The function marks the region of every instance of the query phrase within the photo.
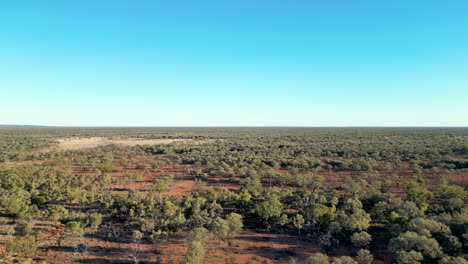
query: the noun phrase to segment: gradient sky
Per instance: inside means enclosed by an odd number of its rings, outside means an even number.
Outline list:
[[[314,0],[294,1],[256,0],[214,1],[62,0],[35,1],[7,0],[0,3],[0,124],[64,125],[69,126],[388,126],[468,126],[468,1],[395,0],[391,1]]]

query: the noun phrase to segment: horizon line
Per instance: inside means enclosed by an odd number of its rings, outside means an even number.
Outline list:
[[[257,126],[253,125],[213,125],[177,126],[179,125],[171,126],[146,126],[132,125],[128,126],[114,125],[102,126],[62,125],[29,125],[7,124],[0,124],[0,129],[3,128],[468,128],[466,125],[456,126],[429,125],[427,126],[421,125],[417,125],[413,126],[407,125],[396,126],[392,125],[353,125],[349,126],[343,125],[324,126],[316,125],[318,126],[284,125],[261,125]]]

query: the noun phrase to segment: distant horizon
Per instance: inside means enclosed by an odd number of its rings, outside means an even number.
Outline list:
[[[20,2],[10,1],[0,4],[0,124],[46,124],[50,126],[184,127],[227,126],[257,127],[272,126],[301,127],[457,127],[468,126],[468,1],[425,1],[421,0],[381,2],[368,0],[350,1],[217,1],[144,1],[140,2],[103,0],[61,1],[42,2],[28,0]]]
[[[281,126],[283,125],[263,126],[226,126],[60,126],[52,125],[54,126],[46,125],[29,125],[7,124],[0,124],[0,128],[10,127],[41,128],[468,128],[468,126]]]

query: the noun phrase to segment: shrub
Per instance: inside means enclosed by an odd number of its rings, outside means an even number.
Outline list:
[[[49,216],[50,219],[56,221],[61,219],[67,215],[68,214],[68,210],[64,207],[60,205],[52,205],[47,209]]]
[[[7,251],[17,255],[18,257],[23,258],[29,259],[34,257],[37,250],[38,246],[35,236],[29,235],[25,236],[21,236],[17,237],[7,246]]]

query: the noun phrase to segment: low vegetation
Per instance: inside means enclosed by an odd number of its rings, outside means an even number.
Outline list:
[[[324,263],[467,263],[468,241],[468,129],[402,128],[261,128],[97,128],[93,129],[61,128],[2,128],[0,134],[0,262],[9,263]],[[127,145],[104,144],[90,148],[60,149],[58,140],[68,138],[125,138],[139,143]]]

